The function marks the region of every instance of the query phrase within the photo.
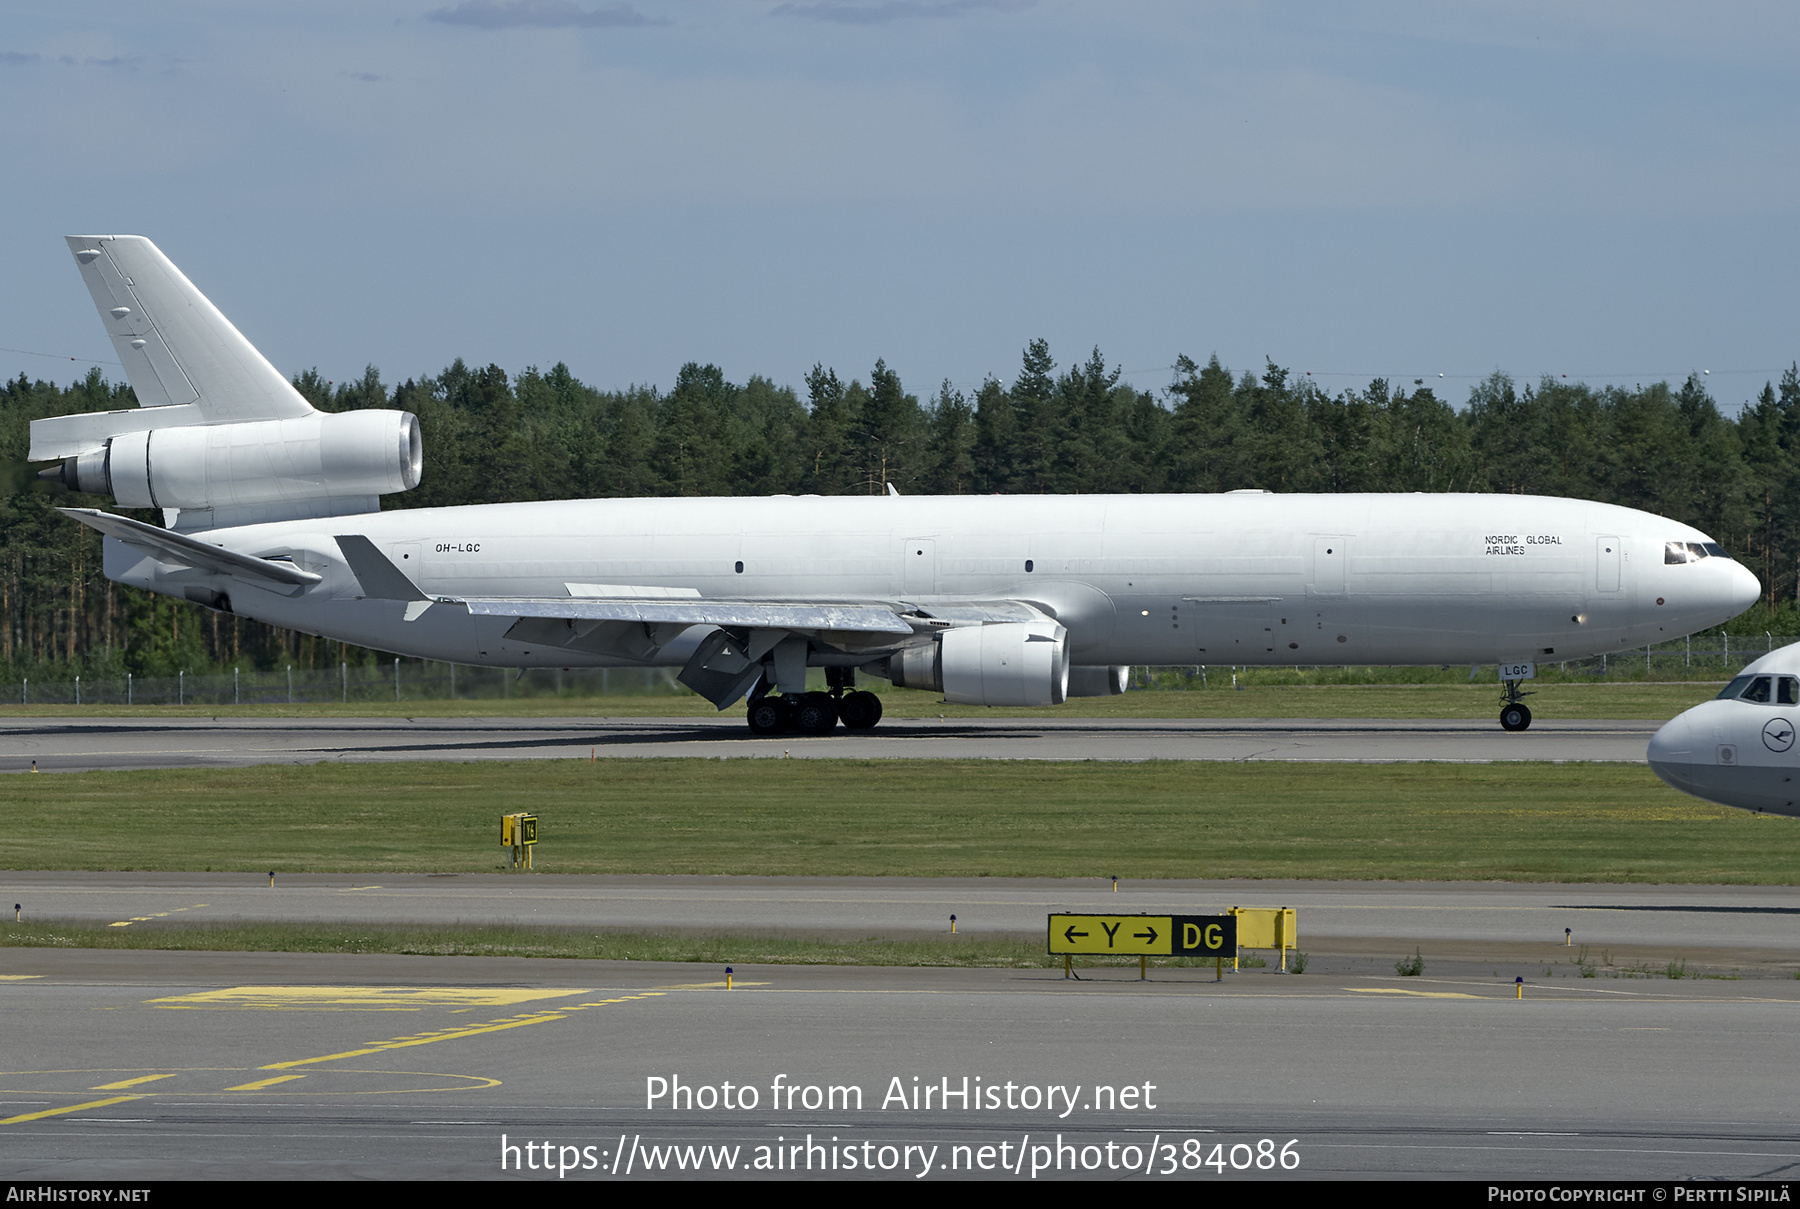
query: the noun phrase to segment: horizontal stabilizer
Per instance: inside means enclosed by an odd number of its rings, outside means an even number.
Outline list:
[[[152,526],[129,518],[92,509],[60,508],[61,512],[88,526],[145,552],[160,561],[226,575],[245,577],[288,586],[306,586],[321,582],[321,575],[304,570],[285,560],[266,559],[229,550],[188,536]]]

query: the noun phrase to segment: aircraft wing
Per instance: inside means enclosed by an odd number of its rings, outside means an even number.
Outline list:
[[[906,636],[951,625],[1041,619],[1044,614],[1023,601],[973,600],[919,602],[832,598],[790,600],[702,598],[695,589],[571,584],[569,597],[439,597],[434,601],[362,535],[338,535],[335,539],[367,597],[409,602],[408,619],[421,615],[425,602],[464,605],[472,615],[515,618],[517,635],[566,646],[572,637],[584,637],[604,623],[634,623],[644,626],[712,626],[724,628]]]
[[[285,560],[267,559],[240,553],[187,536],[125,517],[93,509],[59,508],[61,512],[83,524],[152,556],[161,562],[288,587],[301,587],[321,582],[321,575],[304,570]]]
[[[1010,601],[962,601],[949,606],[888,600],[768,600],[644,594],[636,596],[573,596],[566,598],[469,598],[439,603],[461,603],[472,615],[513,618],[505,636],[514,642],[556,646],[650,662],[670,644],[697,627],[706,628],[677,678],[722,709],[745,694],[764,673],[763,658],[796,635],[819,635],[827,645],[878,656],[913,644],[916,636],[962,624],[1043,616],[1026,603]],[[407,618],[418,616],[427,605],[417,602],[408,605]],[[936,616],[940,610],[956,617]]]
[[[873,603],[791,602],[697,598],[675,599],[584,598],[468,598],[462,601],[473,615],[589,622],[635,622],[651,625],[709,625],[725,627],[911,635],[916,630],[890,606]]]

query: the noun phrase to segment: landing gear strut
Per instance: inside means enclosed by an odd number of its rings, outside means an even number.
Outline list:
[[[810,736],[826,736],[841,722],[846,728],[862,730],[875,726],[882,717],[883,709],[880,697],[868,691],[848,689],[854,682],[852,668],[826,668],[829,691],[785,694],[765,693],[752,696],[748,704],[747,721],[754,734],[769,736],[791,731]]]
[[[1520,680],[1504,680],[1503,707],[1500,714],[1500,722],[1504,730],[1511,732],[1521,732],[1528,729],[1532,720],[1531,710],[1522,703],[1522,698],[1532,694],[1519,688]]]

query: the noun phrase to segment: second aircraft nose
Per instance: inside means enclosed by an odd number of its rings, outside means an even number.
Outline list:
[[[1662,726],[1655,734],[1648,745],[1647,756],[1653,766],[1660,762],[1668,762],[1690,756],[1691,752],[1691,725],[1685,713]]]

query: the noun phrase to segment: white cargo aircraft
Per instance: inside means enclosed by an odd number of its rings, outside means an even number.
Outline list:
[[[1662,727],[1649,743],[1648,755],[1653,771],[1671,786],[1702,798],[1731,806],[1800,817],[1800,746],[1795,745],[1800,721],[1800,643],[1775,650],[1747,666],[1715,699],[1688,710]]]
[[[1583,501],[1508,495],[1210,495],[1030,496],[616,499],[380,511],[378,497],[420,483],[422,444],[416,417],[396,410],[318,413],[147,238],[84,235],[67,240],[140,403],[139,409],[43,419],[31,424],[31,459],[63,461],[46,474],[129,508],[162,508],[166,529],[91,509],[64,510],[104,534],[108,578],[303,632],[412,656],[484,666],[677,666],[680,680],[723,709],[748,694],[752,730],[816,733],[877,723],[881,699],[855,687],[859,673],[983,706],[1036,706],[1123,691],[1129,665],[1501,664],[1506,729],[1530,725],[1520,686],[1540,658],[1575,659],[1673,638],[1729,619],[1758,597],[1758,581],[1701,532],[1643,512]],[[807,692],[807,668],[823,667],[830,692]]]

